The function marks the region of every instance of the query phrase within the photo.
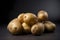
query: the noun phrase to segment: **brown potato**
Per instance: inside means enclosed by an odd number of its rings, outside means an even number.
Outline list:
[[[30,33],[31,31],[31,27],[26,23],[22,23],[23,28],[25,32],[26,33]]]
[[[38,24],[34,24],[31,29],[31,33],[34,35],[41,35],[44,31],[44,24],[42,23],[36,23]]]
[[[38,15],[38,20],[40,21],[44,21],[48,19],[48,13],[46,11],[42,10],[40,12],[39,10],[37,17]]]
[[[43,24],[45,24],[45,30],[49,32],[53,32],[55,30],[56,26],[55,24],[50,21],[47,21]]]
[[[34,23],[38,22],[38,20],[35,14],[31,13],[26,13],[23,18],[24,22],[31,25],[36,24]]]
[[[18,19],[16,18],[14,19],[9,23],[7,27],[8,31],[12,34],[21,34],[22,32],[23,27],[22,26]]]
[[[19,17],[17,17],[20,22],[23,23],[23,19],[24,13],[22,13],[17,16]]]

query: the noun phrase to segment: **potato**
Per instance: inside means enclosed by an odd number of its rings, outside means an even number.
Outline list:
[[[31,13],[26,13],[23,18],[24,22],[28,24],[32,25],[38,22],[38,20],[35,14]]]
[[[31,33],[34,35],[41,35],[44,31],[44,24],[42,23],[36,23],[38,24],[34,24],[31,29]]]
[[[19,17],[17,17],[20,22],[23,23],[23,19],[24,13],[22,13],[17,16]]]
[[[26,23],[22,23],[23,28],[26,34],[27,33],[31,33],[31,27]]]
[[[55,30],[56,26],[55,24],[50,21],[47,21],[43,24],[45,24],[45,30],[48,32],[53,32]]]
[[[38,12],[37,17],[38,15],[38,20],[41,21],[49,20],[48,19],[48,13],[46,11],[42,10]]]
[[[45,31],[49,32],[53,32],[56,28],[56,25],[52,22],[48,20],[48,13],[46,11],[42,10],[38,12],[37,16],[33,13],[21,13],[16,17],[18,18],[15,18],[9,22],[9,24],[7,26],[7,30],[12,34],[26,34],[24,33],[28,34],[26,33],[32,33],[34,35],[40,35],[44,33]]]
[[[22,25],[21,24],[17,18],[14,19],[10,22],[9,23],[7,27],[8,31],[12,34],[21,34],[23,29]]]

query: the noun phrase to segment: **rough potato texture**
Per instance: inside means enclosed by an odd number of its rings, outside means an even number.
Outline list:
[[[38,23],[34,25],[33,25],[31,29],[32,34],[35,35],[39,35],[43,33],[44,31],[44,24],[42,23]]]
[[[22,33],[22,29],[23,29],[20,22],[16,19],[18,18],[13,19],[8,25],[7,28],[8,29],[10,33],[15,34],[19,34],[20,33],[21,34]]]
[[[39,11],[37,16],[38,16],[39,21],[44,21],[48,19],[48,13],[46,11],[42,10],[40,11]]]
[[[25,32],[27,33],[31,33],[31,27],[26,23],[22,23],[22,25],[24,29]]]
[[[56,26],[55,24],[49,21],[46,21],[45,24],[45,29],[46,31],[50,31],[50,32],[55,30]]]
[[[32,25],[38,22],[37,16],[35,14],[31,13],[26,13],[23,18],[24,22],[28,24]]]
[[[41,10],[37,13],[37,17],[34,13],[21,13],[17,16],[18,17],[9,22],[8,26],[7,27],[8,31],[12,34],[23,34],[32,33],[34,35],[40,35],[45,32],[52,32],[56,29],[56,25],[52,22],[48,20],[48,14],[45,10]]]
[[[23,23],[23,19],[24,13],[22,13],[17,16],[19,17],[17,17],[20,22]]]

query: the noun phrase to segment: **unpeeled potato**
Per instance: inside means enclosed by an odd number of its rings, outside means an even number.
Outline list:
[[[23,19],[24,13],[22,13],[17,16],[19,17],[17,17],[21,24],[22,22],[23,24]]]
[[[23,29],[22,25],[21,24],[17,18],[14,19],[10,22],[9,23],[7,27],[8,31],[12,34],[21,34]]]
[[[34,35],[41,35],[44,31],[44,24],[42,23],[36,23],[38,24],[34,24],[31,29],[31,33]]]
[[[23,28],[25,32],[26,33],[30,33],[31,32],[31,28],[28,24],[24,22],[25,23],[22,23]]]
[[[43,24],[45,24],[45,30],[49,32],[53,32],[55,30],[56,26],[55,24],[50,21],[47,21]]]
[[[24,22],[28,24],[32,25],[38,22],[36,15],[32,13],[26,13],[23,17]]]
[[[37,16],[33,13],[20,13],[17,18],[14,19],[10,21],[7,27],[8,31],[12,34],[19,34],[32,33],[34,35],[40,35],[46,31],[51,32],[53,32],[55,30],[56,26],[53,22],[49,21],[48,20],[48,13],[46,11],[42,10],[38,12]]]
[[[42,10],[38,12],[37,17],[38,15],[38,20],[40,21],[44,21],[48,19],[48,13],[46,11]]]

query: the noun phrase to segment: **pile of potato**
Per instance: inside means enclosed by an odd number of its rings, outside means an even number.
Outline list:
[[[11,21],[9,23],[7,27],[8,31],[12,34],[24,34],[25,33],[26,34],[31,33],[33,35],[40,35],[44,33],[45,31],[49,32],[53,32],[55,30],[56,26],[54,23],[48,20],[48,13],[46,11],[42,10],[41,10],[37,13],[37,17],[34,13],[20,13],[17,18],[15,18]]]

